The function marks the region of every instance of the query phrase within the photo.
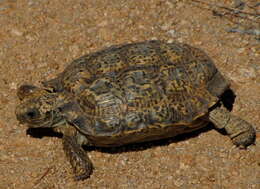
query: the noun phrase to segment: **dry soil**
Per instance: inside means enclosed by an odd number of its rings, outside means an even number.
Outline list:
[[[254,29],[259,32],[259,22],[253,14],[259,13],[259,7],[255,6],[258,0],[249,0],[243,10],[253,15],[243,14],[233,15],[224,8],[198,3],[192,0],[40,0],[0,0],[0,189],[10,188],[69,189],[115,188],[166,189],[185,188],[242,189],[260,189],[260,143],[259,139],[260,119],[260,54],[259,36],[239,33],[229,33],[228,30],[237,27],[237,23],[242,24],[244,29]],[[229,78],[232,84],[232,89],[236,96],[232,112],[253,124],[257,131],[256,144],[249,147],[245,150],[241,150],[233,146],[229,138],[210,127],[194,134],[183,137],[152,143],[135,145],[118,149],[93,149],[89,153],[95,167],[94,171],[90,178],[84,181],[74,182],[70,166],[64,157],[60,138],[56,136],[44,136],[40,133],[33,134],[17,122],[14,111],[17,104],[16,89],[23,83],[31,83],[39,86],[41,81],[50,79],[60,72],[74,59],[88,53],[116,44],[147,40],[155,39],[184,42],[201,48],[209,54],[215,62],[220,71]],[[229,0],[203,1],[233,8],[233,1]]]

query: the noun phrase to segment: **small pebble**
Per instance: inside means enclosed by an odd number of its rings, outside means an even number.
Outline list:
[[[16,29],[12,29],[11,31],[11,35],[12,34],[16,36],[22,36],[23,34],[24,33]]]
[[[15,90],[17,89],[17,84],[13,82],[10,84],[10,89]]]

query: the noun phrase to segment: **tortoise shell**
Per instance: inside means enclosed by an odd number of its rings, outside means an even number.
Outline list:
[[[114,46],[82,57],[74,61],[56,78],[50,81],[44,83],[45,87],[51,88],[57,93],[61,93],[65,97],[64,104],[58,108],[65,114],[66,119],[80,130],[83,134],[87,135],[90,143],[100,146],[113,145],[122,145],[127,143],[147,141],[164,138],[191,131],[199,128],[205,126],[208,121],[204,116],[208,114],[208,109],[214,105],[218,100],[218,98],[228,86],[228,82],[224,78],[218,71],[210,58],[201,50],[185,44],[175,43],[167,43],[159,41],[148,41],[144,42]]]

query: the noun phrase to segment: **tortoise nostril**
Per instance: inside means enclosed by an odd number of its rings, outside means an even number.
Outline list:
[[[33,110],[29,110],[27,113],[26,111],[26,115],[27,119],[35,119],[36,118],[38,114],[37,110],[31,109]]]

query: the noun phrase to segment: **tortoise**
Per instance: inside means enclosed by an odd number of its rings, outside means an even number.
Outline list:
[[[194,131],[206,126],[210,122],[214,123],[215,128],[224,130],[236,146],[245,147],[255,142],[255,131],[252,125],[240,118],[232,114],[224,107],[220,97],[230,87],[230,83],[217,69],[213,62],[203,50],[186,44],[176,42],[168,43],[157,40],[147,41],[127,44],[117,45],[83,56],[75,60],[60,74],[56,78],[42,83],[42,87],[37,87],[33,85],[24,84],[19,87],[17,95],[21,102],[16,108],[16,116],[20,123],[26,124],[30,128],[51,128],[63,134],[63,149],[73,169],[76,181],[88,178],[92,174],[93,165],[82,145],[102,147],[115,147],[133,143],[138,143],[172,137],[177,135]]]

